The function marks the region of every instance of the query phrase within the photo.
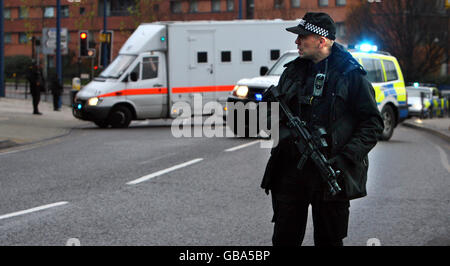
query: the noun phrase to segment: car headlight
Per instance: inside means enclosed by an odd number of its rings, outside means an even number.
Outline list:
[[[91,106],[95,106],[99,103],[99,99],[96,97],[92,97],[94,98],[90,98],[88,101],[88,105]]]
[[[235,96],[236,95],[240,97],[246,97],[248,94],[249,90],[248,86],[236,85],[234,89]]]
[[[415,109],[422,109],[422,108],[421,104],[416,103],[411,106]]]

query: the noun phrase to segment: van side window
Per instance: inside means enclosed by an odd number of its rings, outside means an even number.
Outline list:
[[[231,51],[222,51],[221,54],[221,62],[231,62]]]
[[[364,68],[367,72],[367,79],[371,82],[379,83],[380,82],[384,82],[383,70],[382,69],[381,60],[377,59],[367,58],[362,58],[362,64]]]
[[[251,62],[252,60],[252,51],[250,50],[244,50],[246,51],[242,51],[242,61],[245,62]]]
[[[273,60],[271,61],[277,60],[280,56],[280,50],[271,50],[270,53],[270,60]]]
[[[158,57],[144,57],[143,60],[143,68],[142,79],[152,79],[157,77],[158,75]]]
[[[197,62],[200,63],[206,63],[208,62],[207,53],[208,52],[198,52],[197,55]]]
[[[394,62],[389,60],[383,60],[383,63],[385,68],[387,81],[391,81],[398,80],[398,75]]]

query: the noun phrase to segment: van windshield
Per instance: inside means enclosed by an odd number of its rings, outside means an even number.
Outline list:
[[[281,76],[285,68],[284,65],[289,62],[297,58],[299,54],[295,53],[288,53],[284,55],[277,61],[277,62],[270,70],[267,75],[272,75]]]
[[[134,55],[119,55],[99,76],[99,77],[108,78],[119,78],[126,70],[131,63],[135,60],[136,56]]]

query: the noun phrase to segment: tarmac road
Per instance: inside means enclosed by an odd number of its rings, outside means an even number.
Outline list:
[[[259,186],[269,155],[269,149],[261,149],[259,142],[233,151],[224,151],[256,140],[252,139],[224,138],[173,138],[167,121],[159,120],[135,124],[127,130],[99,129],[90,124],[72,130],[71,134],[47,144],[15,152],[0,153],[0,245],[65,245],[68,239],[77,238],[84,245],[271,245],[272,225],[270,221],[272,216],[270,199]],[[344,245],[365,245],[369,238],[378,238],[382,245],[450,245],[450,218],[449,207],[450,169],[449,165],[450,147],[449,143],[421,131],[399,126],[390,142],[380,142],[369,155],[370,161],[368,187],[369,196],[351,202],[349,233]],[[53,203],[62,204],[48,209],[10,217],[5,215]],[[134,185],[126,183],[175,166],[179,168]],[[304,245],[313,245],[311,220],[309,220]],[[179,164],[192,163],[184,167]]]

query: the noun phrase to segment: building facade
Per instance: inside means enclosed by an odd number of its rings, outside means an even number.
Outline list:
[[[221,0],[106,0],[107,24],[107,29],[113,31],[112,57],[116,56],[121,46],[139,24],[144,22],[163,21],[218,20],[253,19],[300,19],[307,11],[322,12],[327,12],[334,18],[338,26],[338,39],[345,39],[344,21],[350,6],[360,0]],[[4,0],[5,32],[5,56],[22,55],[32,56],[33,46],[32,37],[40,40],[43,28],[56,28],[56,0]],[[69,55],[77,59],[79,46],[79,30],[89,30],[90,47],[95,49],[98,57],[100,45],[100,32],[103,28],[103,20],[104,0],[61,0],[61,27],[68,29],[68,45]],[[51,56],[50,54],[48,62],[52,64]],[[39,46],[36,50],[39,56]]]

